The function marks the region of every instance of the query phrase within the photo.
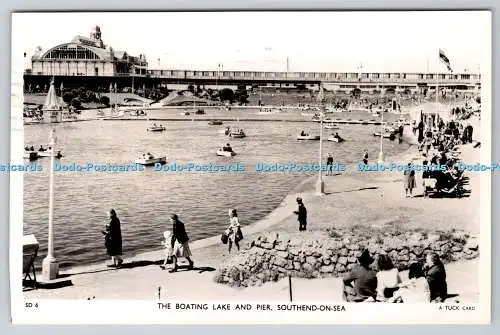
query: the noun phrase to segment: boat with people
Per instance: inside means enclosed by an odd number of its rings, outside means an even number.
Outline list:
[[[198,115],[204,115],[205,113],[206,112],[202,109],[197,109],[199,110],[196,110],[195,114]]]
[[[213,121],[209,121],[208,124],[211,125],[222,125],[223,123],[223,121],[217,120],[211,120]]]
[[[181,112],[180,115],[183,116],[189,116],[190,114],[191,113],[187,111],[185,112]]]
[[[56,158],[62,158],[63,156],[61,152],[62,151],[57,151],[54,153],[53,153],[50,151],[39,151],[37,153],[39,157],[50,157],[52,156]]]
[[[52,157],[52,156],[58,159],[63,157],[63,156],[60,150],[57,151],[53,153],[50,146],[48,148],[44,148],[42,145],[37,151],[33,146],[29,147],[27,146],[23,149],[25,149],[24,153],[23,158],[28,159],[36,159],[44,157]]]
[[[231,128],[229,127],[224,128],[226,129],[219,129],[218,132],[219,134],[228,135],[230,134],[231,130]]]
[[[156,156],[152,154],[148,152],[144,154],[134,161],[136,162],[134,163],[146,166],[150,166],[158,163],[162,164],[166,164],[166,156],[154,157]]]
[[[305,133],[303,130],[300,135],[297,136],[297,140],[319,140],[320,138],[320,136],[318,135],[314,135]]]
[[[236,154],[233,150],[229,143],[227,143],[224,147],[220,148],[216,151],[216,153],[218,156],[229,157],[235,156]]]
[[[246,136],[245,132],[241,129],[237,129],[233,130],[231,129],[227,135],[230,137],[235,138],[242,138],[246,137]]]
[[[152,126],[147,128],[147,131],[154,132],[161,132],[166,130],[166,129],[163,125],[159,125],[153,124]]]
[[[394,132],[388,131],[386,130],[382,135],[381,132],[376,132],[372,134],[377,137],[383,136],[381,137],[386,138],[393,140],[394,140],[396,136]]]
[[[339,125],[335,123],[327,123],[329,124],[325,124],[324,127],[326,129],[330,129],[335,130],[339,129]]]
[[[330,134],[332,135],[328,136],[327,141],[335,142],[340,143],[344,141],[344,139],[337,134],[339,133],[334,133],[336,134]]]

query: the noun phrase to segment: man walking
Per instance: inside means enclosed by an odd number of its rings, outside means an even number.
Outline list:
[[[298,197],[296,200],[298,205],[298,210],[293,212],[298,216],[299,227],[299,231],[304,231],[306,230],[307,222],[307,211],[302,201],[302,198]]]
[[[331,153],[330,153],[327,158],[327,175],[331,175],[333,170],[333,157]]]

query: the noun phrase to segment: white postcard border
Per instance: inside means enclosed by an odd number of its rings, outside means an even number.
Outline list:
[[[480,213],[480,234],[479,285],[480,289],[479,304],[457,305],[456,306],[475,306],[475,311],[438,312],[438,304],[415,305],[395,304],[343,304],[346,308],[346,312],[271,312],[219,312],[197,311],[184,312],[166,311],[155,308],[159,301],[125,301],[24,300],[21,280],[22,268],[23,202],[23,175],[19,173],[10,173],[10,256],[10,277],[12,322],[18,324],[155,324],[167,323],[178,324],[190,324],[197,323],[218,324],[257,323],[262,324],[329,323],[347,323],[366,324],[381,323],[412,324],[416,323],[443,324],[490,323],[491,316],[491,172],[483,172],[480,179],[481,190]],[[22,116],[23,100],[23,78],[24,62],[21,56],[24,52],[22,44],[15,36],[22,36],[21,30],[35,27],[23,27],[18,19],[21,14],[15,12],[12,16],[11,128],[11,163],[23,162],[24,137]],[[481,101],[483,110],[481,123],[490,127],[481,126],[481,162],[485,164],[491,163],[492,119],[492,56],[491,41],[492,13],[484,11],[484,23],[490,27],[488,33],[481,37],[486,41],[482,63]],[[39,303],[38,308],[26,307],[26,303]],[[170,319],[168,315],[175,315],[176,319]],[[276,301],[268,304],[277,305]],[[248,302],[254,306],[256,302]]]

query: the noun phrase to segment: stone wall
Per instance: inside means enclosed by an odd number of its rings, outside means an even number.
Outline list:
[[[262,235],[249,242],[246,249],[231,258],[219,268],[215,277],[216,282],[237,286],[258,286],[269,281],[276,281],[289,275],[296,277],[314,278],[334,276],[339,277],[343,275],[354,267],[357,261],[357,257],[363,249],[367,248],[375,259],[378,254],[387,254],[399,270],[406,270],[411,262],[423,259],[428,252],[436,252],[444,263],[465,259],[472,259],[478,257],[479,253],[478,239],[463,232],[454,231],[450,232],[433,233],[411,232],[403,233],[375,232],[361,237],[353,231],[340,231],[336,230],[331,232],[329,237],[306,240],[301,236],[281,236],[277,234]]]

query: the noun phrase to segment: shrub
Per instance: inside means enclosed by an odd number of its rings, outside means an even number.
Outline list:
[[[62,98],[64,102],[68,104],[72,101],[74,97],[72,93],[68,92],[67,92],[63,94]]]
[[[107,96],[101,96],[99,100],[100,103],[106,106],[109,106],[110,102],[110,98]]]
[[[71,101],[71,106],[72,106],[76,109],[80,109],[81,107],[81,101],[79,99],[75,98]]]

